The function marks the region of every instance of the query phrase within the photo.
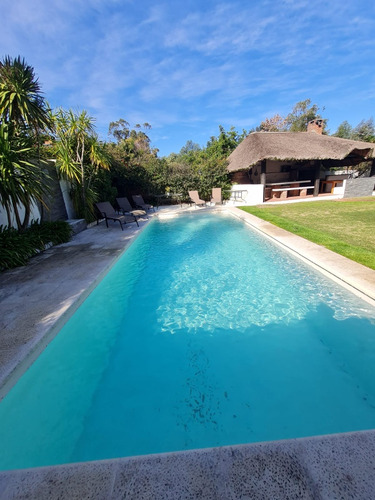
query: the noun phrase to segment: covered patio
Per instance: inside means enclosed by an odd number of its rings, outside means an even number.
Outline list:
[[[331,169],[347,171],[363,162],[371,162],[371,175],[375,174],[375,163],[374,156],[375,144],[322,135],[321,130],[321,120],[315,120],[309,123],[307,132],[256,132],[248,135],[231,154],[228,158],[228,170],[231,175],[232,181],[240,186],[246,184],[258,184],[263,185],[264,194],[263,201],[271,200],[275,201],[290,198],[311,196],[316,197],[321,193],[334,194],[334,187],[341,184],[348,174],[337,176],[336,181],[334,175],[327,176],[325,172]]]

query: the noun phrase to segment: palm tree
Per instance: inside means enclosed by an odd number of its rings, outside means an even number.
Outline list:
[[[39,166],[32,161],[32,145],[30,137],[13,134],[13,125],[1,123],[0,126],[0,200],[6,211],[9,228],[12,224],[12,210],[15,217],[18,229],[21,231],[27,228],[30,215],[32,201],[38,201],[43,203],[43,197],[47,192],[46,182],[48,175],[41,179]],[[20,204],[25,207],[25,213],[22,221],[19,210]]]
[[[0,113],[1,121],[7,123],[11,123],[17,128],[25,129],[30,128],[36,131],[39,129],[49,129],[51,126],[51,120],[47,104],[41,93],[39,82],[34,73],[34,69],[30,66],[19,56],[13,59],[7,55],[0,63]]]
[[[32,202],[42,200],[46,190],[46,183],[42,181],[44,174],[39,152],[39,134],[41,130],[50,128],[52,123],[46,102],[42,96],[38,80],[35,76],[33,68],[19,57],[13,59],[7,55],[0,63],[0,123],[1,129],[0,152],[0,163],[2,186],[0,193],[0,201],[4,206],[7,212],[9,225],[11,219],[9,210],[13,209],[19,231],[25,229],[28,225]],[[21,221],[18,208],[21,203],[25,208],[25,218]],[[37,149],[31,149],[36,145]]]
[[[106,152],[104,147],[97,138],[94,128],[94,120],[85,110],[78,114],[70,110],[68,111],[60,110],[54,115],[55,123],[55,128],[58,141],[56,145],[56,154],[60,175],[69,181],[72,187],[72,196],[76,211],[78,216],[82,216],[89,220],[93,218],[93,203],[96,199],[96,194],[92,184],[100,168],[109,170],[109,157]]]

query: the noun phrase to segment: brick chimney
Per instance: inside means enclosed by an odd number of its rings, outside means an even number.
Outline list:
[[[310,121],[307,126],[307,132],[314,132],[320,134],[322,134],[323,130],[323,120],[321,119],[316,119]]]

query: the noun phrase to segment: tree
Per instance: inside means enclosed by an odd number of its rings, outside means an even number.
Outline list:
[[[132,129],[126,120],[121,119],[116,122],[111,122],[109,128],[109,134],[116,138],[116,143],[109,143],[108,150],[111,157],[112,167],[111,174],[112,178],[112,182],[122,196],[129,195],[137,191],[141,191],[145,193],[154,193],[163,192],[165,188],[165,163],[160,160],[157,156],[158,150],[151,147],[151,141],[146,132],[151,129],[151,125],[145,122],[143,125],[137,124]]]
[[[294,107],[291,113],[288,114],[285,120],[286,129],[291,132],[303,132],[307,130],[308,123],[312,120],[318,119],[322,119],[319,113],[319,107],[315,104],[311,104],[311,99],[306,99],[306,100],[298,102]],[[323,120],[323,134],[326,126],[326,120]]]
[[[348,122],[349,121],[343,121],[339,126],[337,130],[333,135],[336,137],[347,139],[351,139],[353,134],[353,130],[351,126]]]
[[[94,120],[85,110],[78,114],[72,111],[60,110],[54,115],[56,134],[55,154],[60,175],[71,183],[71,192],[77,216],[82,217],[89,221],[94,219],[94,203],[97,199],[94,183],[100,169],[109,169],[110,161],[106,147],[99,141],[94,128]]]
[[[375,142],[375,129],[374,122],[373,118],[366,120],[362,120],[352,131],[352,139],[357,140],[368,142]]]
[[[125,120],[123,119],[119,119],[119,120],[115,122],[111,122],[109,125],[109,129],[108,134],[110,136],[112,135],[115,139],[117,143],[128,138],[130,134],[130,130],[129,128],[130,124]]]
[[[40,159],[39,148],[39,132],[51,128],[51,121],[48,106],[41,94],[39,82],[35,76],[33,68],[19,57],[13,59],[7,55],[0,63],[0,124],[1,128],[0,157],[1,178],[3,183],[0,200],[2,204],[6,207],[9,225],[11,225],[11,219],[10,210],[13,210],[19,231],[24,230],[28,226],[32,203],[43,199],[46,189],[45,184],[42,180],[46,174],[43,170],[44,162]],[[19,209],[21,203],[25,208],[25,216],[21,221]]]
[[[46,183],[47,177],[46,173],[43,180],[40,174],[40,165],[35,163],[31,139],[27,136],[14,134],[14,128],[12,124],[0,123],[0,198],[1,204],[5,207],[8,221],[8,227],[12,227],[12,211],[15,217],[19,232],[25,230],[28,226],[31,210],[31,205],[34,200],[43,203],[43,197],[47,192]],[[19,208],[22,204],[26,210],[22,221]]]
[[[369,142],[375,142],[375,126],[373,118],[362,120],[354,129],[347,121],[342,122],[339,126],[334,136],[342,138],[362,141]]]
[[[188,140],[184,146],[181,149],[179,154],[182,155],[187,155],[191,153],[194,153],[201,150],[201,146],[200,148],[199,144],[195,143],[191,140]]]
[[[223,126],[219,125],[219,137],[211,137],[207,144],[206,148],[209,155],[216,156],[217,158],[226,159],[230,154],[239,144],[247,135],[247,133],[244,129],[240,135],[232,126],[229,131],[226,131]]]
[[[41,93],[39,82],[34,73],[34,69],[18,56],[14,60],[7,55],[0,64],[0,112],[1,120],[6,123],[12,123],[18,129],[22,129],[31,128],[35,131],[39,129],[49,129],[51,126],[51,120],[47,104]]]
[[[260,131],[271,132],[277,132],[284,131],[286,126],[286,119],[279,115],[280,114],[275,114],[273,117],[269,118],[265,118],[265,120],[261,122],[259,129]]]
[[[166,159],[168,180],[166,182],[171,191],[181,193],[187,198],[189,190],[199,190],[200,195],[205,199],[209,201],[211,194],[212,187],[221,187],[225,193],[230,190],[230,182],[227,170],[227,158],[230,152],[234,150],[247,134],[244,130],[241,135],[232,127],[228,132],[221,126],[219,126],[219,136],[210,138],[205,148],[201,148],[189,140],[181,150],[179,154],[173,153]]]

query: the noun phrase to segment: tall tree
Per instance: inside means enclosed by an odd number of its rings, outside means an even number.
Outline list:
[[[229,131],[226,131],[223,126],[219,125],[219,137],[211,137],[207,144],[206,148],[209,155],[217,156],[215,157],[219,158],[226,159],[230,154],[239,144],[246,136],[247,134],[246,130],[243,130],[242,133],[238,133],[234,127],[231,127]]]
[[[109,134],[115,138],[116,142],[108,145],[108,149],[112,158],[112,180],[121,195],[129,195],[137,191],[141,191],[148,194],[153,193],[163,192],[165,185],[163,181],[165,165],[157,156],[158,150],[151,147],[151,141],[147,131],[151,129],[151,125],[147,122],[142,125],[136,124],[132,129],[126,120],[121,119],[116,122],[111,122],[109,128]]]
[[[280,114],[275,114],[273,117],[269,118],[265,118],[261,123],[259,127],[260,132],[261,131],[270,132],[277,132],[284,131],[286,126],[286,119],[279,115]]]
[[[167,185],[172,191],[181,193],[187,197],[189,190],[199,190],[200,195],[205,199],[209,200],[211,195],[211,191],[213,187],[221,187],[225,193],[230,190],[230,182],[227,170],[227,158],[248,133],[244,129],[243,133],[239,133],[232,127],[228,132],[220,125],[218,137],[211,137],[205,148],[201,148],[189,140],[181,150],[179,154],[172,153],[166,160],[167,166],[166,172],[168,176]]]
[[[92,220],[94,217],[94,211],[93,204],[97,197],[93,184],[99,169],[109,169],[110,162],[106,147],[99,141],[94,129],[94,119],[85,111],[78,113],[71,111],[60,110],[54,115],[56,134],[55,152],[60,175],[71,183],[74,206],[78,216],[83,217],[87,220]]]
[[[333,135],[336,137],[347,139],[351,139],[353,134],[353,130],[351,126],[348,121],[343,121],[339,126],[337,130]]]
[[[43,172],[44,162],[40,159],[39,150],[39,135],[41,130],[48,130],[51,126],[51,120],[47,104],[41,93],[40,86],[32,67],[19,57],[13,59],[7,55],[0,63],[0,124],[2,128],[0,146],[0,167],[2,171],[2,181],[9,180],[9,172],[13,172],[14,182],[7,182],[8,198],[4,199],[5,187],[2,191],[0,200],[7,210],[9,224],[11,224],[10,209],[12,208],[19,230],[23,230],[28,226],[32,203],[43,199],[46,189],[45,184],[42,180],[45,173]],[[19,206],[24,205],[25,213],[23,220],[21,220]],[[12,195],[8,195],[11,187]]]
[[[181,149],[179,154],[181,155],[185,155],[199,151],[202,149],[199,145],[199,144],[193,142],[192,140],[188,140],[184,146]]]
[[[49,112],[48,106],[41,93],[40,84],[34,73],[34,69],[18,56],[15,60],[7,56],[0,63],[0,112],[1,120],[6,123],[11,123],[18,129],[32,128],[34,130],[43,129],[47,129],[51,127],[51,118]]]
[[[356,140],[364,141],[369,142],[375,142],[375,129],[374,122],[373,118],[371,118],[367,120],[362,120],[352,131],[352,138]]]
[[[319,113],[319,108],[316,104],[312,104],[310,99],[306,99],[306,100],[298,102],[294,107],[291,113],[288,114],[285,120],[287,130],[291,132],[303,132],[307,130],[307,126],[310,121],[316,119],[323,119]],[[326,126],[326,120],[323,120],[324,125],[323,128],[323,134]]]
[[[41,176],[39,167],[35,161],[31,138],[25,135],[15,134],[13,124],[0,123],[0,202],[5,208],[7,214],[8,226],[12,227],[12,212],[14,215],[19,232],[22,231],[28,226],[31,210],[32,203],[38,201],[43,203],[43,197],[47,192],[46,183],[47,175]],[[21,217],[20,208],[21,204],[25,207],[23,219]]]
[[[112,135],[115,139],[117,143],[128,138],[130,134],[130,124],[125,120],[122,118],[115,122],[110,122],[109,127],[108,135]]]

